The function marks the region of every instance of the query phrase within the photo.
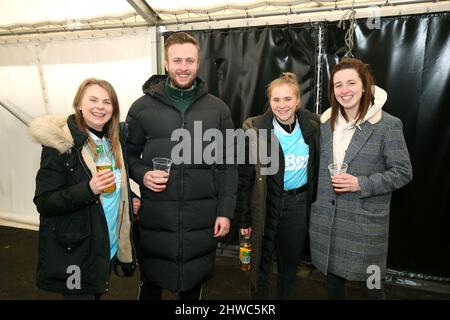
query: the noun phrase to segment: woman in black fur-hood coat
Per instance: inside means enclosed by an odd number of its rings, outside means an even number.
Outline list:
[[[116,188],[119,204],[117,213],[108,207],[109,212],[113,212],[115,221],[111,222],[112,229],[108,229],[108,224],[105,214],[103,193],[94,192],[90,184],[92,177],[98,175],[89,144],[90,140],[88,130],[81,130],[75,119],[75,115],[68,116],[44,116],[33,120],[30,126],[30,135],[43,146],[40,166],[36,178],[36,188],[34,202],[40,215],[38,260],[36,285],[43,290],[61,293],[66,296],[82,295],[99,296],[108,289],[111,267],[118,273],[117,266],[121,266],[125,276],[131,276],[135,269],[135,252],[132,240],[133,211],[124,149],[126,124],[120,125],[120,135],[118,116],[115,122],[118,136],[109,141],[115,141],[118,148],[114,154],[116,171],[114,180],[120,174],[120,183]],[[113,239],[117,240],[117,249],[115,256],[111,259],[110,234],[117,224],[117,231]],[[97,79],[90,79],[92,83],[96,84]],[[78,272],[80,281],[75,278]],[[108,141],[110,136],[108,130]]]

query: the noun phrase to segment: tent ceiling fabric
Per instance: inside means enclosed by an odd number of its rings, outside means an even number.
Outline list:
[[[183,26],[190,24],[202,22],[214,23],[220,21],[247,20],[268,17],[293,17],[302,15],[307,16],[309,20],[314,19],[314,13],[334,13],[342,16],[344,12],[354,6],[355,10],[377,7],[382,8],[390,7],[402,8],[406,5],[411,6],[421,6],[423,11],[432,11],[434,7],[438,7],[437,11],[450,8],[450,1],[420,0],[357,0],[316,1],[300,0],[284,1],[268,0],[264,1],[216,0],[197,1],[191,0],[108,0],[106,5],[106,0],[18,0],[12,1],[0,0],[0,36],[18,36],[28,34],[42,34],[60,32],[73,32],[90,30],[146,27],[152,25],[168,26],[172,25]]]
[[[134,12],[133,8],[124,0],[107,0],[107,4],[105,0],[16,0],[12,1],[8,0],[0,0],[0,20],[2,26],[17,24],[31,24],[54,21],[53,22],[65,21],[68,23],[82,19],[86,19],[98,17],[112,16],[121,15]]]
[[[183,5],[170,5],[176,1],[155,0],[157,1],[146,0],[158,13],[163,20],[170,20],[178,18],[180,20],[188,20],[199,16],[203,17],[208,16],[212,19],[219,17],[225,17],[242,13],[246,14],[250,17],[263,13],[271,13],[281,15],[286,15],[293,14],[325,8],[329,10],[344,8],[349,8],[353,5],[361,7],[366,7],[372,5],[389,5],[387,1],[362,0],[356,1],[351,0],[325,1],[296,0],[290,1],[223,1],[213,0],[211,4],[207,0],[205,4],[194,3],[194,1],[183,1]],[[392,0],[390,4],[412,1],[398,1]]]

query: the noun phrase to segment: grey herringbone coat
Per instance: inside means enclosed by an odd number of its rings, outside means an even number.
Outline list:
[[[311,208],[310,239],[312,263],[325,274],[329,272],[349,280],[365,282],[368,277],[367,268],[371,265],[377,265],[381,271],[381,277],[385,278],[388,243],[390,202],[392,192],[407,184],[412,178],[412,170],[409,156],[403,133],[401,120],[381,110],[356,129],[348,147],[344,160],[348,165],[347,173],[357,177],[361,191],[336,195],[332,188],[330,176],[327,166],[333,161],[333,133],[330,126],[330,108],[321,116],[321,144],[319,178],[317,197]]]

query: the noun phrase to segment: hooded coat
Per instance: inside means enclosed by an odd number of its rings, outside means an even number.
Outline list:
[[[274,158],[271,154],[272,159],[279,159],[278,168],[275,174],[265,175],[262,170],[266,166],[261,163],[259,157],[256,164],[239,165],[239,182],[236,214],[239,228],[245,228],[252,227],[251,241],[253,246],[252,259],[252,266],[250,270],[250,282],[254,289],[258,289],[258,276],[259,272],[269,273],[272,254],[275,249],[275,238],[281,211],[281,200],[284,187],[284,180],[285,161],[281,145],[278,145],[279,156]],[[318,171],[320,127],[319,117],[305,109],[301,108],[297,112],[297,118],[305,141],[309,147],[309,156],[307,168],[307,216],[309,216],[310,205],[315,199],[316,195]],[[243,123],[243,130],[273,130],[273,122],[274,116],[270,109],[265,114],[249,118]],[[267,139],[258,139],[258,145],[257,150],[271,150],[270,143],[279,143],[273,133],[273,138],[268,132]]]
[[[108,287],[110,272],[110,249],[108,229],[100,197],[92,193],[89,184],[92,175],[96,173],[96,168],[87,147],[88,134],[77,129],[74,115],[66,116],[44,116],[36,119],[31,123],[29,131],[32,137],[43,146],[40,166],[36,178],[36,188],[34,202],[40,215],[38,260],[36,285],[42,289],[67,294],[102,294]],[[118,247],[116,263],[121,265],[125,275],[131,276],[135,268],[135,253],[131,237],[132,221],[132,210],[128,177],[126,165],[121,168],[121,203],[118,216]],[[78,270],[80,275],[80,288],[69,288],[70,277]],[[120,148],[124,150],[123,143]]]
[[[142,280],[174,292],[186,291],[208,280],[213,274],[218,239],[213,237],[215,220],[219,216],[232,218],[235,206],[237,183],[237,168],[233,161],[224,161],[221,147],[217,149],[219,155],[212,163],[205,158],[212,143],[206,137],[205,131],[218,133],[223,137],[224,148],[233,147],[235,142],[225,139],[227,129],[234,129],[229,109],[224,102],[207,92],[206,84],[197,78],[197,90],[194,100],[185,113],[181,113],[174,105],[164,90],[167,76],[154,75],[143,86],[144,95],[135,101],[130,109],[126,120],[129,125],[129,131],[127,148],[131,178],[140,185],[142,205],[139,221],[140,243],[140,264]],[[152,160],[156,157],[165,157],[173,160],[166,188],[163,192],[153,192],[143,184],[143,178],[146,172],[152,169]]]
[[[403,133],[402,121],[383,111],[382,108],[387,98],[386,92],[380,88],[373,86],[374,102],[363,121],[357,124],[345,154],[344,162],[348,164],[347,173],[358,178],[358,182],[361,190],[357,192],[350,192],[337,195],[332,188],[330,174],[327,167],[333,160],[333,134],[330,123],[331,109],[326,110],[321,117],[321,144],[319,178],[317,200],[311,205],[310,242],[312,263],[325,274],[331,273],[352,281],[366,281],[373,271],[379,268],[381,279],[385,278],[388,243],[390,202],[393,191],[406,185],[412,178],[412,170],[409,156]]]

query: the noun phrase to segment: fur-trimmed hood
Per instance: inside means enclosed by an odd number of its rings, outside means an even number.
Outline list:
[[[363,120],[359,124],[365,121],[367,121],[372,124],[374,124],[380,121],[382,113],[382,108],[387,100],[387,92],[379,87],[374,85],[372,88],[373,91],[374,101],[373,105],[370,106],[368,111],[366,115]],[[331,118],[331,108],[328,108],[322,115],[320,119],[321,123],[325,123],[327,121]]]
[[[29,128],[29,133],[35,141],[45,146],[54,148],[60,152],[61,154],[66,152],[74,146],[74,139],[68,125],[68,115],[47,115],[33,119]]]

